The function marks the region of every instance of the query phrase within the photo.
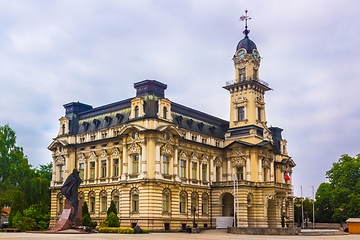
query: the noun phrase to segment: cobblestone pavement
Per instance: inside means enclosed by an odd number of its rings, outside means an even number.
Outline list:
[[[99,234],[101,233],[93,234],[75,234],[71,232],[64,234],[32,233],[8,233],[0,232],[0,239],[3,240],[23,239],[28,240],[50,239],[63,240],[82,240],[80,239],[89,240],[111,240],[115,239],[154,240],[177,240],[181,239],[210,240],[223,240],[228,239],[232,240],[245,239],[253,240],[257,239],[266,240],[286,240],[290,239],[309,240],[351,240],[360,239],[360,235],[346,235],[324,236],[290,236],[250,235],[236,235],[227,233],[226,230],[207,230],[197,234],[181,233],[161,233],[139,234],[134,234],[130,235],[124,234]]]

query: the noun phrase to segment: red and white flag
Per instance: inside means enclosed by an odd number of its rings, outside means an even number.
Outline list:
[[[286,173],[285,176],[285,180],[289,181],[291,178],[289,174],[290,173]]]

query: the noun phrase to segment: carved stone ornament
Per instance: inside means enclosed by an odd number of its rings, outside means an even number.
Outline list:
[[[204,154],[201,159],[201,163],[204,164],[208,164],[209,160],[208,161],[209,157],[208,156]]]
[[[166,143],[165,145],[161,147],[161,155],[172,156],[173,156],[174,149],[173,148],[170,144]]]
[[[65,165],[65,158],[62,156],[57,156],[55,160],[55,164],[58,165]]]
[[[97,157],[95,151],[91,151],[89,155],[89,159],[92,160],[96,158]]]
[[[131,154],[140,154],[140,148],[137,144],[133,143],[132,143],[128,149],[128,153]]]
[[[78,161],[80,162],[84,162],[86,159],[84,153],[79,153],[78,156]]]
[[[180,152],[179,156],[180,154],[180,158],[186,158],[184,159],[188,158],[187,154],[185,150],[181,149]]]
[[[246,159],[245,159],[242,157],[238,157],[240,156],[231,158],[231,161],[234,167],[244,167],[246,163]]]
[[[102,158],[106,158],[108,155],[106,150],[104,149],[103,148],[100,152],[100,157]]]
[[[223,162],[221,157],[216,157],[214,161],[215,166],[220,167],[222,166],[222,162]]]
[[[269,170],[270,166],[270,162],[269,159],[265,158],[263,158],[262,161],[262,165],[264,168],[268,168]]]
[[[191,159],[197,161],[198,159],[197,154],[193,152],[191,155]]]
[[[246,97],[242,96],[241,96],[237,98],[236,98],[233,103],[235,104],[239,104],[246,103],[248,101]]]
[[[238,147],[234,148],[231,152],[231,156],[234,157],[246,157],[246,153],[244,149],[241,147]]]
[[[113,147],[112,151],[112,155],[115,156],[119,155],[120,153],[119,148],[115,147]]]

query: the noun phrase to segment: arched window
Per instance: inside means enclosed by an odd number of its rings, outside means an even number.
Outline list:
[[[187,197],[187,193],[185,191],[181,191],[180,194],[180,213],[186,213],[186,209]]]
[[[191,211],[195,211],[198,210],[198,194],[196,192],[192,192],[191,197]]]
[[[208,214],[209,198],[209,197],[207,193],[203,193],[202,196],[202,213],[204,214]]]
[[[130,192],[131,198],[131,211],[134,212],[139,212],[139,190],[137,188],[133,188]]]
[[[102,191],[100,194],[101,206],[101,212],[107,212],[107,195],[106,191]]]
[[[119,213],[120,207],[120,198],[118,193],[117,190],[114,190],[112,194],[112,200],[114,203],[118,213]]]
[[[89,205],[90,209],[88,210],[92,213],[95,213],[95,194],[92,190],[90,193],[89,191]]]
[[[164,189],[162,195],[162,211],[165,212],[169,212],[170,210],[170,201],[171,193],[169,189]]]

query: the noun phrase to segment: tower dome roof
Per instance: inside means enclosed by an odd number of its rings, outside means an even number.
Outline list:
[[[246,49],[247,53],[253,53],[251,52],[255,49],[257,49],[256,45],[252,40],[251,41],[247,35],[238,43],[236,50],[237,51],[242,48]]]

